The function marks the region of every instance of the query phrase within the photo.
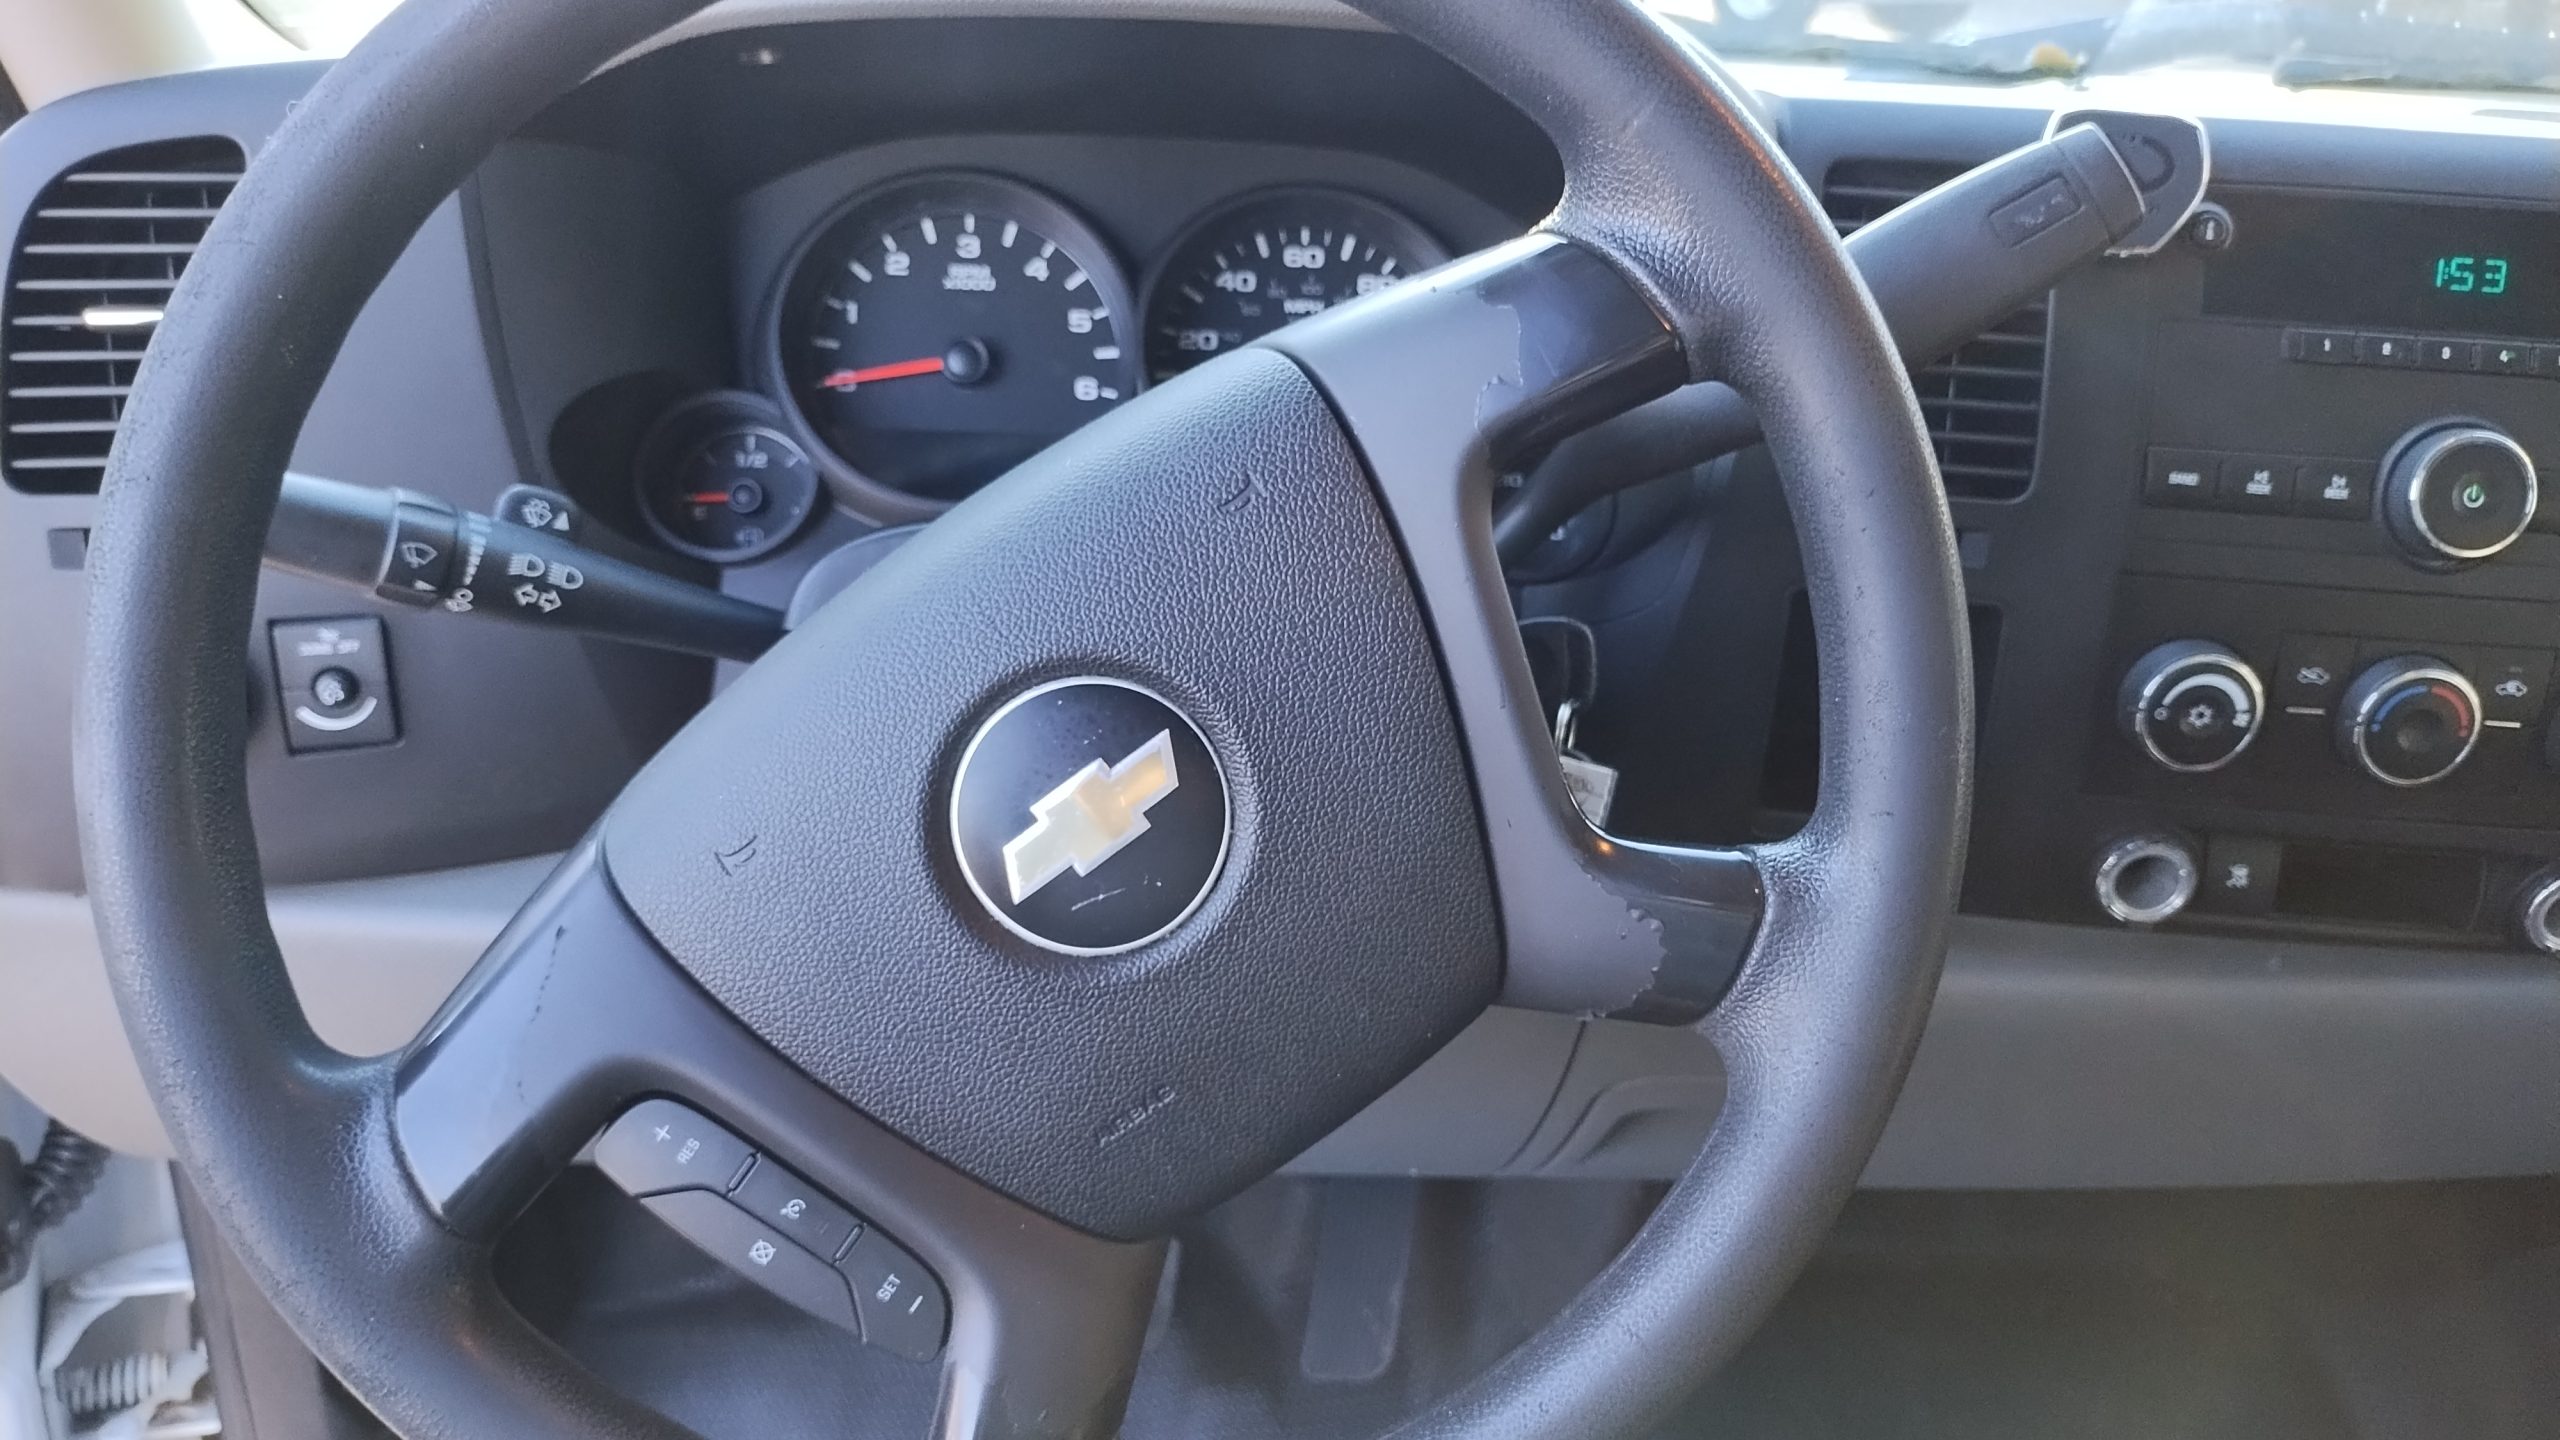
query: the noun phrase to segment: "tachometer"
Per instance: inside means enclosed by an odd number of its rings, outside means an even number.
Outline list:
[[[808,241],[784,290],[777,330],[781,375],[797,414],[849,473],[837,476],[858,491],[867,482],[930,500],[955,500],[1135,392],[1142,380],[1135,349],[1122,341],[1128,290],[1099,238],[1060,204],[1015,182],[974,175],[939,175],[898,182],[854,199]]]
[[[1385,287],[1448,259],[1447,252],[1415,222],[1378,203],[1348,192],[1320,187],[1258,191],[1223,204],[1187,226],[1155,270],[1146,311],[1146,363],[1151,379],[1162,380],[1333,304]]]

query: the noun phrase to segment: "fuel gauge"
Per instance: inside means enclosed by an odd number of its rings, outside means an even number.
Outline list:
[[[640,478],[640,505],[647,523],[660,539],[679,552],[723,564],[735,564],[767,554],[789,540],[806,522],[817,505],[822,485],[805,451],[788,436],[768,425],[697,413],[693,423],[667,434],[685,417],[670,417],[663,443],[644,446]]]

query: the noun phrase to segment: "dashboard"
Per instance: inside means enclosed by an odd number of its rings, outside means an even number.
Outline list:
[[[2544,691],[2560,677],[2560,507],[2536,466],[2560,466],[2560,138],[2553,121],[2411,103],[2400,125],[2212,112],[2209,210],[2156,254],[2099,261],[1914,378],[1951,493],[1974,617],[1979,788],[1958,939],[1936,1019],[1870,1182],[1904,1185],[2166,1185],[2542,1173],[2560,1165],[2560,729]],[[889,16],[710,29],[626,60],[528,124],[418,236],[357,327],[307,426],[295,468],[491,510],[519,483],[511,517],[802,614],[995,474],[1149,387],[1289,321],[1522,232],[1555,202],[1561,171],[1544,137],[1468,78],[1401,40],[1317,16],[1201,8],[1189,18]],[[250,792],[287,953],[321,1033],[359,1050],[405,1039],[535,880],[732,667],[394,605],[270,574],[249,648]],[[137,1150],[160,1144],[113,1025],[83,904],[67,770],[83,557],[99,459],[149,328],[119,315],[163,300],[204,220],[316,69],[286,65],[185,76],[70,97],[0,135],[0,224],[12,275],[1,376],[0,675],[0,954],[29,1002],[0,1012],[0,1073],[84,1127]],[[1764,450],[1632,487],[1562,527],[1514,571],[1521,614],[1580,621],[1599,662],[1576,742],[1621,775],[1611,828],[1640,838],[1723,843],[1788,835],[1813,803],[1817,665],[1788,518]],[[1721,1096],[1711,1050],[1686,1032],[1498,1012],[1302,1163],[1329,1172],[1672,1174],[1693,1150]],[[1896,84],[1795,66],[1749,71],[1786,149],[1844,230],[2041,133],[2070,92]],[[509,576],[478,603],[540,606],[563,576]],[[110,212],[153,226],[140,260]],[[2127,85],[2106,103],[2186,109]]]

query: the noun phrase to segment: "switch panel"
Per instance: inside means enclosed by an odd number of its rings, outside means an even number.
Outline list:
[[[692,1242],[746,1278],[810,1314],[856,1332],[870,1345],[919,1362],[939,1354],[948,1325],[949,1303],[943,1284],[908,1251],[835,1199],[721,1125],[675,1100],[656,1097],[628,1108],[598,1140],[591,1156],[599,1170]]]
[[[398,714],[381,619],[371,616],[273,622],[270,633],[280,712],[288,750],[300,754],[383,745],[399,740]]]

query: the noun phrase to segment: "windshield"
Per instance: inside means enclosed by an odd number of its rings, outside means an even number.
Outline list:
[[[2120,73],[2177,65],[2243,67],[2290,86],[2355,84],[2495,90],[2560,90],[2560,44],[2552,39],[2554,0],[1859,0],[1664,0],[1656,7],[1682,21],[1721,54],[1832,59],[1884,69],[2004,78]]]
[[[342,54],[397,4],[399,0],[247,0],[248,5],[264,20],[300,48],[323,54]]]

